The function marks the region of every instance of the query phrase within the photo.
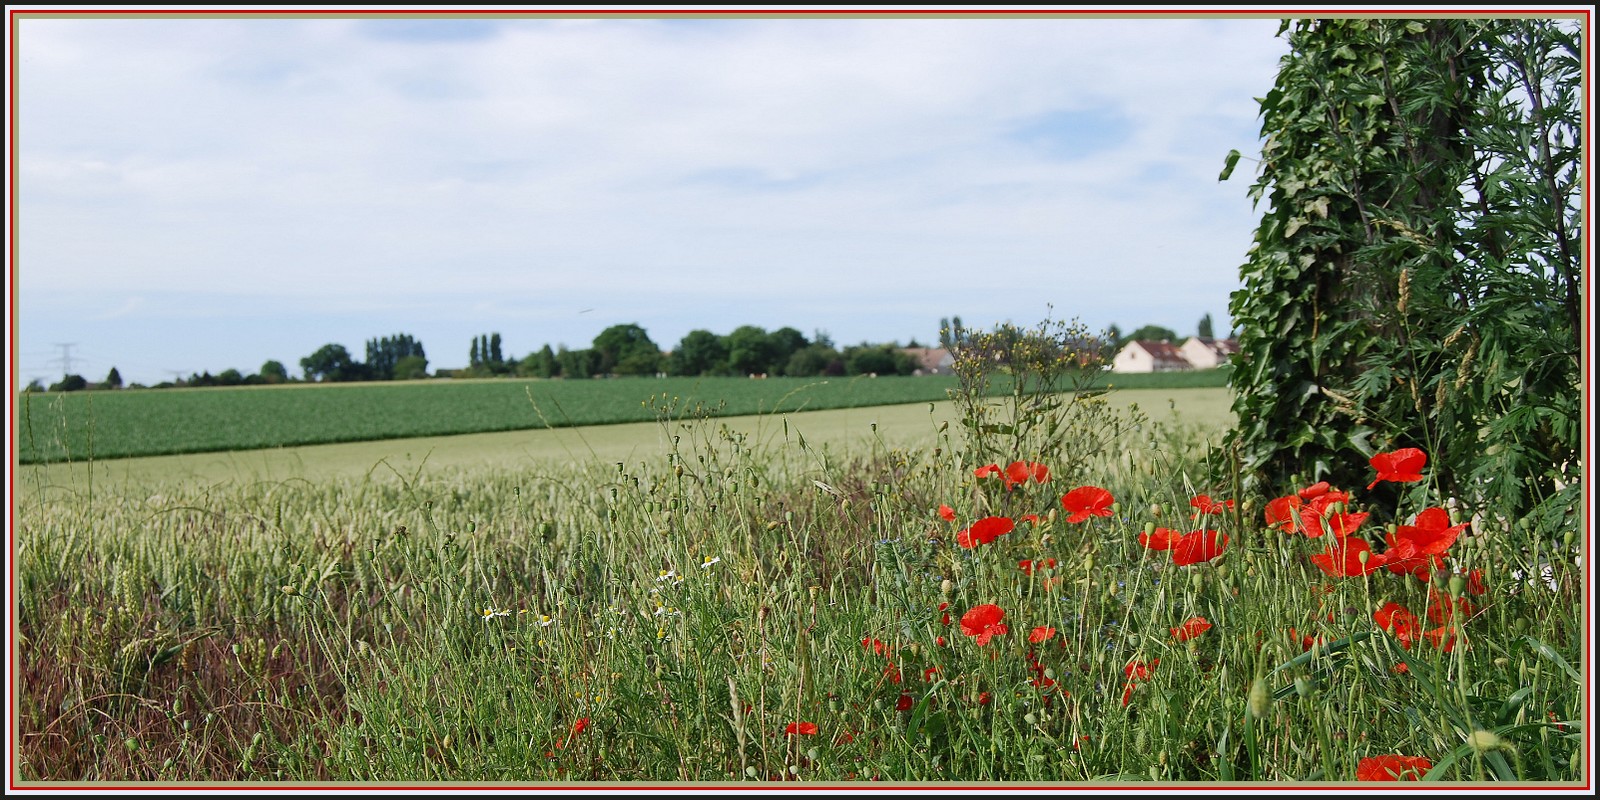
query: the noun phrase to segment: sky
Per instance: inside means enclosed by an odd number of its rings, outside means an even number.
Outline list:
[[[584,348],[609,325],[637,323],[666,351],[695,328],[725,334],[744,324],[826,334],[839,346],[864,342],[935,343],[944,317],[975,327],[1076,319],[1095,330],[1160,325],[1187,337],[1208,313],[1219,336],[1231,328],[1227,308],[1260,215],[1247,195],[1260,149],[1258,106],[1288,48],[1275,18],[1117,18],[507,18],[503,12],[463,18],[247,17],[19,18],[16,30],[16,341],[18,381],[56,382],[67,369],[98,382],[114,366],[128,384],[235,368],[248,375],[274,359],[300,375],[299,359],[332,342],[363,360],[367,340],[404,333],[423,343],[431,369],[465,367],[474,337],[499,332],[512,359],[549,345]],[[1245,153],[1231,180],[1218,181],[1228,151]]]

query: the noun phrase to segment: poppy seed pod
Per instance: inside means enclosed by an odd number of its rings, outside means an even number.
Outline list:
[[[1252,684],[1248,695],[1247,704],[1248,710],[1251,716],[1257,719],[1265,718],[1270,709],[1272,698],[1264,678],[1257,678]]]

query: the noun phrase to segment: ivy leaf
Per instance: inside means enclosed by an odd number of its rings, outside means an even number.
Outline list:
[[[1225,165],[1218,178],[1219,182],[1228,180],[1242,154],[1236,149],[1231,149],[1227,155],[1225,161]]]

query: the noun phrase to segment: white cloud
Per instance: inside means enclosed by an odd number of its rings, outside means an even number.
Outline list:
[[[1255,97],[1269,89],[1281,51],[1275,20],[1167,19],[626,20],[466,21],[449,29],[357,19],[160,20],[156,19],[23,19],[19,38],[21,287],[26,292],[108,291],[334,295],[459,293],[714,297],[729,304],[776,296],[822,308],[845,292],[896,292],[937,319],[976,299],[1030,310],[1055,285],[1058,308],[1083,302],[1084,290],[1112,296],[1169,285],[1204,298],[1146,298],[1145,308],[1165,303],[1220,317],[1254,223],[1241,179],[1217,184],[1223,153],[1255,145]],[[1106,297],[1124,328],[1147,321],[1128,297]],[[729,329],[722,312],[707,307],[704,328]],[[973,288],[974,276],[1003,279],[999,287]]]

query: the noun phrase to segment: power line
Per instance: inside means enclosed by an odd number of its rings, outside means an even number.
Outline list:
[[[63,374],[72,374],[72,367],[73,359],[71,355],[71,348],[78,344],[77,343],[53,343],[54,346],[62,348],[62,355],[58,358],[53,360],[54,363],[61,363]]]

